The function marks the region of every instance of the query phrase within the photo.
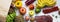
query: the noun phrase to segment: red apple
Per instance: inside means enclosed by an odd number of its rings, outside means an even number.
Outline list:
[[[33,10],[34,9],[34,5],[32,4],[30,4],[29,7],[30,10]]]
[[[21,10],[19,10],[21,14],[25,14],[26,13],[26,9],[23,7],[21,8],[19,9]]]

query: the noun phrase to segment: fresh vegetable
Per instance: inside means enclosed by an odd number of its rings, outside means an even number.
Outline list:
[[[15,8],[11,6],[9,10],[8,14],[6,18],[6,22],[14,22],[14,19],[16,15],[16,13],[14,9]]]
[[[48,8],[44,8],[43,10],[43,13],[46,14],[56,11],[58,11],[59,10],[57,6],[54,7],[50,8],[52,7]]]
[[[27,0],[25,3],[27,6],[33,3],[35,0]]]
[[[22,15],[18,15],[20,16],[16,16],[14,22],[24,22],[24,19]]]
[[[7,16],[6,21],[7,22],[13,22],[14,19],[16,15],[16,12],[13,12],[13,13]]]
[[[35,21],[38,22],[53,22],[53,18],[49,15],[43,15],[41,16],[35,16]]]

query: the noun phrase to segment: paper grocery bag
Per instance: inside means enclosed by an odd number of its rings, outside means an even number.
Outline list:
[[[6,18],[9,10],[10,5],[12,0],[0,0],[0,22],[6,22]]]

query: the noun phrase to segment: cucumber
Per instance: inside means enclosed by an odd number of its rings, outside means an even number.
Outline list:
[[[16,15],[16,12],[12,12],[14,13],[8,15],[6,18],[6,22],[13,22],[14,19]]]

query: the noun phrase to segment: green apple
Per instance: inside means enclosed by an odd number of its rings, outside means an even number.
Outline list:
[[[29,13],[30,16],[33,16],[34,15],[34,11],[32,10],[30,10]]]
[[[42,9],[36,8],[35,11],[37,13],[39,13],[41,10]]]

